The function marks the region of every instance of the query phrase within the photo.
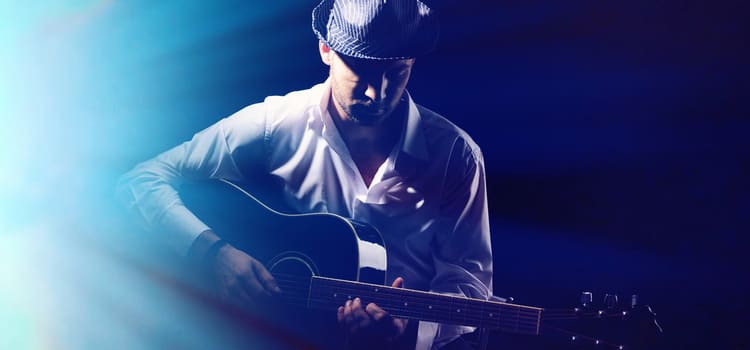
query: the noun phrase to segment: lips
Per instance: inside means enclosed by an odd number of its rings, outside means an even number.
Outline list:
[[[387,110],[385,106],[380,104],[368,104],[370,105],[363,104],[359,104],[354,106],[353,105],[353,109],[361,113],[373,115],[377,115],[385,113]]]

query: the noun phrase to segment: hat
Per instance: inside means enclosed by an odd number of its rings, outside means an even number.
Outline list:
[[[351,57],[367,59],[384,60],[413,58],[431,51],[436,46],[438,35],[438,25],[434,11],[424,3],[418,0],[323,0],[312,11],[312,28],[318,38],[334,51]]]

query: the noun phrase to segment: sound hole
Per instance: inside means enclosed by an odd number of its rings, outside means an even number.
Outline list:
[[[286,305],[291,306],[303,307],[307,305],[307,298],[309,294],[309,289],[311,281],[311,277],[319,274],[317,267],[311,259],[303,253],[297,252],[285,252],[273,258],[267,266],[274,277],[282,292],[281,297]]]

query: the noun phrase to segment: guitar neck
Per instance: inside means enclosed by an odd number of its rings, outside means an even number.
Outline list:
[[[311,281],[308,298],[308,307],[332,310],[343,304],[346,300],[358,297],[365,303],[373,302],[396,317],[450,324],[498,329],[504,331],[525,334],[539,334],[541,321],[542,308],[475,299],[407,289],[390,287],[366,283],[314,276]]]

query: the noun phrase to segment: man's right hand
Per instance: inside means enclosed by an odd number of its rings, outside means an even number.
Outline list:
[[[215,282],[220,296],[238,302],[252,304],[261,298],[272,296],[281,292],[273,277],[261,263],[246,253],[227,244],[221,247],[209,263],[209,273]]]

